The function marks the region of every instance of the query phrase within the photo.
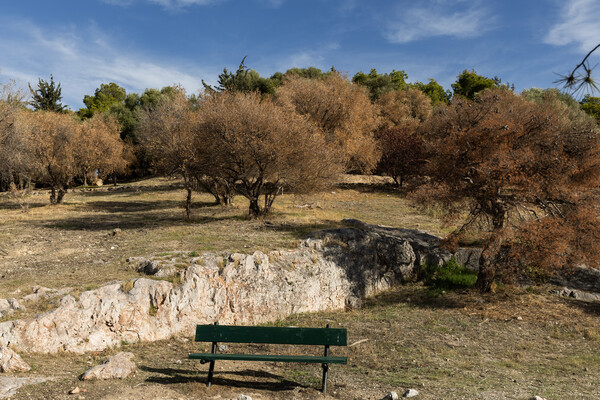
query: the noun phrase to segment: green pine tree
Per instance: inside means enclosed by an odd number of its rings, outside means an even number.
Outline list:
[[[28,103],[36,110],[43,110],[55,112],[63,112],[67,107],[61,103],[62,98],[61,91],[61,83],[55,84],[52,74],[49,82],[39,78],[37,89],[35,90],[29,85],[32,97],[32,100]]]

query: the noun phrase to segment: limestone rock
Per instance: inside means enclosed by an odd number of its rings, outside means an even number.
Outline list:
[[[0,399],[8,398],[16,394],[18,389],[23,386],[41,383],[46,381],[51,380],[51,378],[41,377],[30,377],[26,378],[16,377],[4,377],[0,376]]]
[[[25,310],[25,307],[20,304],[17,300],[13,298],[8,298],[10,299],[0,299],[0,318],[4,317],[4,316],[12,314],[16,311],[21,311]]]
[[[398,400],[399,398],[397,393],[393,391],[389,393],[381,400]]]
[[[419,396],[419,392],[417,390],[413,389],[407,389],[403,395],[403,397],[407,398]]]
[[[30,370],[32,368],[25,362],[24,362],[20,356],[9,348],[5,346],[0,346],[0,372],[4,373],[9,372],[25,372]]]
[[[455,259],[459,265],[463,266],[474,272],[479,272],[479,262],[483,248],[459,248],[454,254]]]
[[[564,297],[568,297],[590,302],[596,301],[600,301],[600,293],[585,292],[585,291],[564,287],[559,290],[554,290],[550,292],[557,294]]]
[[[133,374],[137,371],[135,363],[132,360],[134,356],[133,353],[127,352],[121,352],[106,360],[105,362],[86,371],[80,378],[81,380],[104,379],[123,379]]]
[[[239,394],[237,398],[237,400],[252,400],[252,397],[242,394]]]
[[[73,289],[69,287],[65,288],[62,288],[58,290],[45,287],[41,286],[32,286],[32,293],[23,297],[22,301],[33,302],[37,302],[37,301],[49,299],[65,295]]]
[[[155,341],[178,335],[193,336],[196,325],[218,321],[223,324],[252,325],[285,318],[291,314],[358,307],[363,298],[387,289],[398,283],[416,279],[423,263],[439,265],[451,257],[450,253],[439,248],[440,239],[419,231],[372,226],[354,221],[352,228],[323,231],[303,241],[298,248],[273,251],[267,254],[258,251],[252,254],[224,254],[206,253],[191,258],[188,253],[176,255],[177,261],[191,265],[182,271],[176,285],[168,281],[142,278],[106,284],[98,289],[82,292],[77,300],[71,295],[63,296],[57,309],[33,318],[0,323],[0,345],[9,345],[16,350],[45,353],[98,351],[117,346],[122,342]],[[142,261],[157,270],[174,265],[175,259],[166,260],[162,257],[154,260],[146,258]]]
[[[570,288],[588,292],[600,293],[600,269],[590,268],[583,265],[579,265],[572,270],[568,271],[564,274],[556,276],[552,279],[552,283]]]
[[[536,395],[537,396],[533,396],[530,400],[547,400],[541,397]]]

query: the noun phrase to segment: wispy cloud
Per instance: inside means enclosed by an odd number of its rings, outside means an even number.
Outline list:
[[[0,19],[0,52],[3,56],[0,62],[1,75],[18,80],[23,87],[30,83],[35,84],[39,76],[47,80],[50,74],[54,75],[55,80],[61,82],[64,102],[74,108],[80,107],[84,94],[91,94],[102,83],[115,82],[130,91],[140,92],[151,87],[158,88],[174,84],[181,84],[191,93],[202,87],[201,78],[211,78],[216,75],[216,70],[203,71],[201,67],[178,60],[164,60],[144,54],[136,54],[135,50],[121,49],[113,43],[110,37],[96,28],[80,29],[73,27],[58,32],[40,28],[28,20]]]
[[[432,3],[428,2],[428,6],[421,6],[413,8],[398,8],[396,16],[387,24],[385,35],[388,40],[393,43],[406,43],[424,38],[440,36],[449,36],[461,38],[476,37],[491,29],[495,18],[480,2],[458,2],[438,1]],[[456,8],[463,8],[457,12]]]
[[[162,6],[166,9],[170,9],[172,10],[195,5],[201,6],[210,4],[218,2],[223,0],[100,0],[104,3],[126,7],[131,5],[136,2],[143,2],[143,1],[155,4]],[[284,1],[282,0],[270,0],[273,1]]]
[[[551,28],[545,39],[546,43],[554,45],[567,45],[575,43],[582,52],[587,52],[600,42],[600,2],[597,0],[563,0],[564,2],[561,8],[559,22]]]

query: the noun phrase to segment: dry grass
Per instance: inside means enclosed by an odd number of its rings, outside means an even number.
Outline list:
[[[179,186],[179,182],[158,178],[127,185],[123,190],[113,190],[109,187],[73,191],[66,196],[64,205],[50,206],[45,191],[31,198],[29,212],[23,212],[16,202],[5,196],[0,197],[0,250],[0,297],[19,297],[30,292],[31,286],[40,285],[53,288],[70,287],[80,290],[114,280],[126,280],[139,276],[124,262],[128,257],[184,251],[189,252],[217,251],[234,252],[264,251],[295,246],[304,235],[319,229],[338,226],[343,218],[357,218],[369,223],[390,225],[421,229],[436,233],[443,232],[440,224],[433,218],[421,215],[396,193],[374,191],[370,185],[348,184],[351,186],[311,196],[284,195],[276,201],[272,215],[265,221],[247,220],[247,203],[243,197],[235,197],[235,206],[226,208],[213,205],[211,197],[202,193],[194,197],[193,222],[184,222],[183,202],[186,194]],[[119,235],[112,235],[115,228],[121,228]]]
[[[507,288],[483,297],[472,291],[452,292],[433,298],[421,285],[407,285],[369,299],[361,310],[298,315],[275,324],[324,327],[327,323],[348,328],[350,344],[368,339],[345,349],[333,349],[333,354],[349,356],[349,365],[332,367],[329,397],[344,399],[381,399],[387,392],[415,388],[421,392],[420,399],[527,399],[536,394],[549,399],[600,399],[600,350],[599,305],[549,296],[547,287],[528,290]],[[0,196],[0,250],[0,280],[0,297],[28,295],[31,286],[72,287],[73,295],[114,279],[127,280],[140,276],[125,263],[126,257],[165,253],[215,251],[239,252],[295,246],[303,235],[317,229],[338,226],[342,218],[356,218],[369,223],[420,229],[439,234],[445,232],[433,213],[424,216],[394,191],[352,178],[331,192],[301,197],[286,195],[276,201],[273,215],[266,222],[246,220],[246,201],[237,197],[235,207],[225,208],[212,205],[208,196],[195,196],[192,223],[183,222],[183,192],[174,180],[154,179],[129,185],[127,189],[109,192],[108,188],[67,194],[65,206],[50,207],[45,194],[33,198],[29,212],[24,214],[12,200]],[[77,376],[121,349],[112,349],[99,353],[79,355],[62,354],[54,355],[23,354],[34,370],[26,375],[55,376],[54,381],[21,389],[15,399],[70,399],[69,390],[79,385],[85,399],[149,399],[236,398],[242,392],[256,399],[324,398],[317,390],[320,384],[320,366],[273,363],[218,362],[214,386],[208,390],[204,384],[207,366],[186,359],[188,352],[197,352],[204,346],[181,338],[155,343],[121,344],[122,350],[134,352],[140,372],[133,378],[107,382],[79,382]],[[23,316],[55,306],[55,299],[34,306]],[[239,351],[263,352],[266,347],[247,345]],[[309,350],[294,347],[285,351],[302,353]],[[121,234],[113,235],[113,228],[121,228]]]
[[[420,390],[420,399],[530,399],[534,394],[549,399],[598,399],[597,383],[600,378],[600,343],[597,325],[600,309],[598,305],[557,298],[546,293],[546,288],[540,288],[538,294],[516,289],[482,297],[474,292],[451,293],[432,299],[421,285],[407,285],[387,292],[367,301],[364,308],[350,311],[297,315],[274,324],[286,326],[347,327],[349,334],[349,344],[359,343],[346,348],[332,348],[332,354],[349,356],[348,365],[331,367],[328,398],[349,399],[380,399],[389,391],[401,392],[407,388]],[[83,355],[25,355],[25,360],[41,375],[51,372],[58,378],[53,382],[22,389],[14,399],[45,398],[70,398],[66,393],[75,386],[86,389],[85,399],[138,398],[152,394],[151,398],[195,399],[200,398],[236,398],[240,392],[257,399],[319,399],[320,369],[319,365],[267,363],[216,362],[215,386],[205,388],[207,365],[185,359],[188,352],[208,351],[208,344],[193,343],[189,337],[154,343],[123,344],[121,349],[134,352],[139,371],[136,376],[122,381],[100,382],[78,382],[77,375],[119,350]],[[319,354],[321,348],[283,347],[256,345],[230,345],[229,352],[276,352]]]

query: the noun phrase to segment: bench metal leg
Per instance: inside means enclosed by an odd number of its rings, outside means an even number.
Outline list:
[[[327,389],[327,382],[328,370],[329,368],[327,363],[322,363],[323,372],[322,389],[322,393],[325,394]],[[324,356],[327,357],[329,356],[329,345],[326,345],[324,351]],[[330,324],[326,324],[326,328],[330,328]]]
[[[322,389],[322,393],[325,394],[327,389],[327,384],[328,368],[329,370],[328,364],[322,364],[323,372]]]
[[[210,362],[208,374],[207,383],[207,387],[210,387],[212,384],[212,380],[214,372],[215,360],[211,360]],[[212,347],[211,352],[212,354],[216,354],[217,350],[217,342],[212,342]],[[218,322],[215,322],[214,325],[218,325]]]
[[[215,361],[213,359],[210,363],[209,368],[207,382],[207,387],[209,387],[212,385],[212,381],[214,370]]]

